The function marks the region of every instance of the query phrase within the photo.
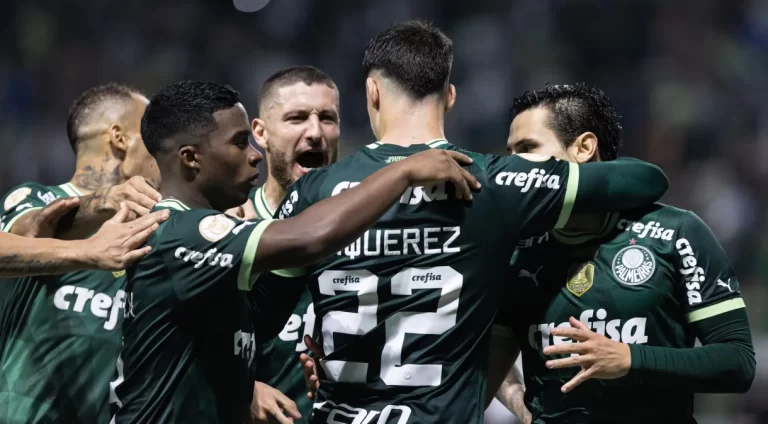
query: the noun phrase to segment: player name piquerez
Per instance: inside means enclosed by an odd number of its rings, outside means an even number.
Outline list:
[[[337,252],[337,256],[347,256],[350,260],[360,256],[370,257],[383,256],[418,255],[427,255],[449,253],[458,253],[462,249],[455,242],[461,233],[461,227],[457,226],[450,227],[437,227],[394,229],[383,229],[369,230],[361,237],[341,251]]]

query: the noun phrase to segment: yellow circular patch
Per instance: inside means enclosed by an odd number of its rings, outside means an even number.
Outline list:
[[[218,241],[225,237],[235,226],[234,222],[224,214],[215,215],[207,216],[200,221],[199,227],[199,231],[203,238],[209,241],[214,242]]]
[[[4,206],[5,211],[8,211],[17,205],[22,201],[30,194],[32,190],[28,187],[21,187],[14,191],[5,199]]]

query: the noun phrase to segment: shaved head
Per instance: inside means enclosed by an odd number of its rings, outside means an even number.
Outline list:
[[[77,153],[80,142],[105,131],[108,126],[118,123],[126,127],[132,126],[134,122],[141,122],[136,120],[134,115],[139,114],[139,119],[148,101],[139,91],[124,85],[110,83],[105,85],[91,88],[83,93],[70,108],[67,124],[67,134],[73,150]]]
[[[322,84],[334,90],[336,94],[336,102],[337,110],[339,102],[337,86],[331,77],[322,71],[312,66],[298,66],[283,69],[269,77],[262,85],[259,94],[259,112],[263,117],[272,106],[276,97],[275,95],[280,88],[290,86],[301,82],[308,86],[315,84]]]

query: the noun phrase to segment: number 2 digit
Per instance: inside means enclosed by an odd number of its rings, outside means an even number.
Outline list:
[[[385,321],[386,342],[382,351],[380,377],[386,385],[409,386],[436,386],[442,383],[442,364],[402,364],[402,352],[406,333],[440,335],[455,326],[460,293],[464,277],[449,266],[430,268],[406,268],[391,278],[391,292],[395,295],[412,295],[414,290],[425,289],[441,289],[441,294],[436,312],[398,312]],[[334,296],[339,291],[357,291],[359,300],[358,313],[330,311],[323,317],[322,326],[325,355],[334,351],[333,333],[363,335],[372,330],[377,324],[378,297],[376,292],[379,278],[366,270],[352,271],[324,271],[319,278],[319,287],[322,294]],[[335,360],[320,362],[332,381],[364,383],[367,379],[368,363]]]

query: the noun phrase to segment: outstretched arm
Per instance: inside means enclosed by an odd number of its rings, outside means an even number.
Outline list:
[[[260,239],[253,267],[255,271],[270,270],[304,266],[314,263],[346,246],[357,238],[391,207],[410,185],[423,185],[439,181],[448,181],[456,185],[456,197],[471,199],[471,189],[479,189],[479,182],[458,164],[471,164],[470,158],[458,152],[442,150],[428,150],[387,166],[368,177],[358,186],[319,202],[292,218],[272,222],[266,229]],[[291,201],[292,192],[287,202]],[[290,205],[284,203],[283,208]]]
[[[573,212],[607,212],[627,210],[650,204],[660,199],[669,188],[669,181],[661,169],[652,164],[631,158],[620,158],[614,161],[604,162],[592,162],[579,165],[575,183],[570,178],[567,184],[578,184],[578,192],[573,200]]]
[[[521,154],[510,156],[489,156],[487,168],[489,187],[499,205],[499,215],[507,222],[514,237],[538,234],[543,231],[562,228],[566,225],[572,212],[584,213],[621,211],[653,203],[661,198],[668,188],[668,180],[662,171],[654,165],[637,160],[625,158],[609,162],[588,163],[580,165],[546,156],[531,154]]]

